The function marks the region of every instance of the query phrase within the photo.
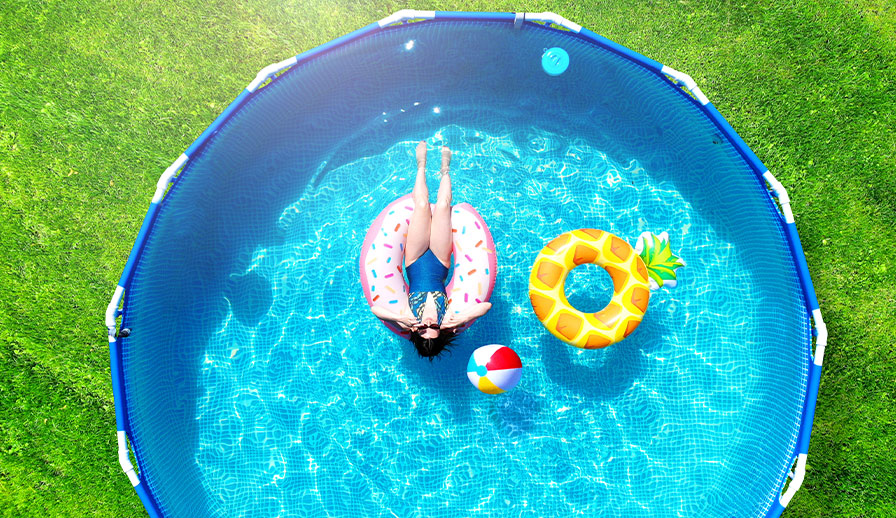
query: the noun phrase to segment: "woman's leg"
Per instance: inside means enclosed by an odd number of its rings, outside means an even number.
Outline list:
[[[441,178],[435,208],[432,213],[431,232],[429,240],[429,247],[440,261],[449,268],[453,244],[451,221],[451,210],[452,204],[451,179],[449,170],[451,155],[449,147],[443,146],[442,151]]]
[[[421,140],[416,149],[416,154],[418,169],[412,195],[414,207],[408,228],[408,233],[405,250],[405,262],[406,266],[410,265],[426,252],[430,245],[430,230],[432,216],[429,201],[429,192],[426,183],[425,165],[426,161],[426,143]]]

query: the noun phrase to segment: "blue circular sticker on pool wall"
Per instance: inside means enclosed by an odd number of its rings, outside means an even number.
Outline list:
[[[550,75],[555,76],[562,74],[569,67],[569,56],[567,52],[561,48],[556,47],[545,50],[542,56],[542,66],[546,73]]]

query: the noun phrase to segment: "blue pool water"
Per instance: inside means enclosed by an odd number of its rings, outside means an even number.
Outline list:
[[[162,510],[170,516],[270,517],[277,516],[760,516],[781,489],[794,451],[806,385],[808,329],[802,296],[778,221],[761,183],[684,95],[622,59],[562,33],[534,28],[520,32],[473,23],[423,28],[408,26],[370,37],[299,67],[263,89],[190,164],[168,195],[128,291],[123,324],[134,331],[124,342],[124,374],[134,449]],[[394,336],[369,311],[359,284],[358,259],[366,228],[388,202],[412,189],[415,145],[421,138],[430,145],[430,187],[435,194],[439,144],[453,148],[454,202],[472,202],[492,229],[500,269],[490,312],[460,337],[451,353],[432,363],[418,358],[409,343]],[[669,232],[674,251],[686,261],[676,288],[655,291],[643,323],[629,339],[601,351],[579,351],[556,340],[537,321],[527,298],[529,269],[545,242],[563,232],[582,227],[601,228],[632,243],[642,231]],[[523,360],[523,376],[518,388],[501,396],[485,396],[469,384],[464,371],[472,349],[489,342],[510,345]],[[612,284],[601,269],[577,268],[566,282],[571,301],[585,310],[597,310],[607,303]],[[541,49],[560,45],[571,54],[570,70],[554,78],[540,71]]]

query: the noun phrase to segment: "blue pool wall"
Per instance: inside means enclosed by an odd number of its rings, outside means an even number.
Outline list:
[[[757,181],[765,188],[763,174],[769,171],[712,104],[702,104],[683,89],[677,88],[680,94],[707,116],[733,145],[754,172]],[[795,223],[787,223],[779,212],[784,230],[796,267],[810,318],[819,306]],[[130,436],[131,431],[128,419],[128,403],[123,389],[122,364],[122,338],[110,339],[110,359],[117,426]],[[166,196],[150,204],[118,284],[127,293],[138,261]],[[813,362],[809,366],[809,380],[796,454],[807,454],[822,368]],[[579,33],[570,33],[571,36],[582,38],[623,57],[664,78],[662,64],[615,43],[583,27]],[[188,158],[198,154],[226,122],[259,92],[244,90],[193,143],[184,153]],[[301,64],[345,44],[375,32],[391,30],[389,26],[381,27],[377,21],[360,29],[296,56],[297,64]],[[476,13],[435,11],[433,21],[461,20],[505,22],[512,25],[518,18],[516,13]],[[146,487],[141,476],[141,483],[134,488],[150,516],[162,516],[158,503]],[[785,509],[776,498],[765,516],[779,516]],[[523,21],[523,27],[533,27],[566,32],[529,21]],[[141,454],[139,444],[132,444],[138,464]],[[775,203],[770,195],[768,203],[777,210]],[[812,343],[807,343],[810,356],[812,356]],[[166,369],[165,362],[160,361],[160,369]],[[189,477],[184,477],[184,483],[189,487]],[[170,189],[177,189],[176,179]],[[412,23],[430,23],[425,20]],[[190,467],[184,466],[186,472]]]

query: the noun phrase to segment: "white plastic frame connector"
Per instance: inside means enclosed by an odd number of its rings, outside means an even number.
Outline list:
[[[524,19],[528,21],[540,21],[549,24],[554,24],[568,29],[573,32],[579,33],[583,27],[553,12],[541,12],[539,13],[524,13]]]
[[[256,77],[245,89],[250,93],[255,91],[266,81],[283,70],[296,64],[298,60],[296,56],[292,57],[277,63],[272,64],[259,71]]]
[[[413,19],[435,19],[435,11],[427,11],[407,9],[403,9],[394,13],[393,14],[378,21],[378,25],[381,27]]]
[[[781,206],[786,223],[790,224],[795,222],[794,216],[791,209],[789,197],[783,185],[774,177],[770,171],[766,171],[763,175],[763,177],[777,197],[778,201]]]
[[[807,461],[807,454],[802,453],[798,455],[796,468],[791,474],[791,481],[785,493],[779,496],[779,500],[782,506],[786,508],[789,503],[804,481]]]
[[[105,321],[108,331],[108,337],[110,344],[116,341],[116,333],[117,325],[116,321],[118,314],[118,307],[123,296],[124,290],[123,286],[117,286],[112,298],[106,310],[105,317]]]
[[[130,461],[130,457],[125,431],[117,431],[118,447],[118,452],[119,462],[123,470],[134,487],[140,484],[139,478],[132,463]]]
[[[152,203],[157,203],[161,201],[169,185],[172,181],[177,172],[189,158],[186,154],[183,154],[169,166],[161,176],[157,183],[157,188],[152,199]]]
[[[827,344],[828,334],[825,323],[823,321],[820,309],[814,309],[812,315],[817,334],[816,339],[816,346],[814,354],[814,364],[822,367],[825,348]]]
[[[683,83],[687,89],[691,92],[702,105],[706,105],[709,104],[709,100],[702,92],[693,79],[689,75],[664,65],[661,72]]]

